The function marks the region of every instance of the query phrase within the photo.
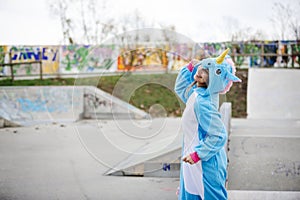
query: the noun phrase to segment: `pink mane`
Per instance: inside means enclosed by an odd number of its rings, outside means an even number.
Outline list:
[[[226,58],[226,62],[231,66],[232,70],[232,74],[236,75],[235,74],[236,70],[233,60],[230,58]],[[226,86],[224,90],[219,93],[221,94],[226,94],[230,89],[233,83],[234,82],[230,80],[228,84]]]

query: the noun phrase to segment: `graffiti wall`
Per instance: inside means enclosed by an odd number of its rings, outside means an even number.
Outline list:
[[[10,63],[8,62],[14,63],[13,68],[13,73],[17,75],[25,75],[40,74],[40,64],[38,63],[41,59],[42,63],[42,67],[43,73],[49,74],[58,72],[59,64],[59,46],[45,46],[41,47],[27,46],[28,47],[20,46],[3,46],[7,50],[2,53],[2,59],[4,63]],[[1,70],[3,74],[7,75],[11,74],[10,66],[4,66]]]
[[[40,64],[38,61],[42,60],[42,66],[43,74],[49,74],[82,73],[109,71],[116,71],[116,64],[118,56],[118,52],[114,45],[100,46],[68,45],[70,46],[44,46],[40,47],[28,46],[0,46],[0,64],[7,63],[13,63],[13,73],[16,75],[36,75],[40,73]],[[9,76],[11,73],[10,65],[0,66],[0,74]]]
[[[159,48],[138,47],[137,49],[131,50],[124,49],[124,48],[120,50],[120,54],[118,58],[118,70],[125,70],[135,71],[142,70],[140,71],[147,70],[165,70],[166,66],[167,66],[166,53],[165,51]]]
[[[36,75],[40,73],[40,65],[39,61],[41,60],[43,74],[64,74],[91,73],[123,71],[177,71],[192,59],[196,59],[200,60],[207,57],[218,56],[221,52],[227,48],[231,49],[230,54],[236,64],[237,67],[299,67],[300,57],[300,41],[254,41],[250,42],[235,42],[213,43],[179,44],[155,44],[151,43],[140,45],[136,44],[129,47],[119,47],[116,45],[100,45],[96,46],[88,45],[45,46],[0,46],[0,75],[9,76],[12,72],[9,63],[13,63],[13,73],[16,75]]]
[[[122,71],[126,70],[133,71],[165,71],[178,70],[184,65],[188,63],[192,57],[192,53],[193,45],[189,44],[184,44],[162,45],[164,44],[159,45],[155,45],[147,44],[149,45],[137,46],[134,50],[134,48],[120,48],[120,54],[118,58],[118,70]]]
[[[254,42],[237,42],[215,43],[200,43],[195,46],[194,51],[196,58],[201,59],[208,56],[216,56],[220,54],[220,52],[226,48],[231,48],[231,56],[234,60],[237,66],[250,67],[299,67],[300,41],[256,41]]]
[[[3,75],[4,67],[5,66],[1,65],[2,64],[6,63],[5,62],[5,52],[7,52],[7,47],[5,46],[0,46],[0,71],[0,75]]]
[[[61,49],[60,69],[60,73],[76,73],[80,72],[82,73],[97,72],[108,71],[106,70],[112,71],[116,71],[114,64],[116,61],[118,56],[118,52],[115,47],[115,45],[99,46],[70,45],[66,46],[62,46]]]

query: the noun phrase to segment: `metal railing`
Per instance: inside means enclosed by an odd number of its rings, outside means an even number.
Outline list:
[[[7,53],[8,55],[8,63],[0,63],[0,66],[10,66],[11,75],[11,79],[13,82],[15,77],[14,73],[14,69],[13,71],[14,66],[18,65],[29,64],[39,64],[39,73],[41,81],[43,78],[43,74],[42,59],[42,52],[40,51],[38,51],[39,59],[34,61],[15,62],[13,62],[12,57],[12,53],[11,51],[9,52],[0,52],[0,54],[4,55],[4,58]],[[28,53],[27,51],[26,53]]]

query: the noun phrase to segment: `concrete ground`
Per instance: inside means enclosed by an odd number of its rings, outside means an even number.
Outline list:
[[[156,132],[155,127],[164,127],[160,124],[161,120],[157,120],[149,124],[149,129],[152,129],[151,133],[159,133],[158,135],[147,139],[140,139],[133,142],[133,137],[128,137],[122,132],[118,131],[123,126],[121,121],[117,127],[115,122],[100,121],[84,121],[71,124],[55,124],[16,128],[8,128],[0,129],[0,199],[24,199],[32,200],[37,199],[153,199],[176,199],[175,193],[179,182],[179,178],[159,178],[106,176],[102,175],[109,169],[113,167],[126,158],[134,151],[147,143],[151,140],[161,139],[168,136],[164,136],[165,132]],[[167,134],[171,133],[175,135],[179,132],[176,127],[181,126],[177,119],[171,119],[164,123],[168,128]],[[109,143],[113,138],[116,143]],[[105,136],[104,132],[110,134]],[[141,126],[147,124],[138,124]]]
[[[146,145],[153,145],[144,156],[156,154],[168,147],[181,138],[180,131],[180,119],[169,118],[164,120],[159,119],[151,121],[121,121],[117,122],[111,121],[83,121],[67,124],[58,123],[17,128],[0,128],[0,199],[14,200],[21,199],[29,200],[42,199],[154,199],[176,199],[175,193],[179,183],[179,178],[126,177],[116,176],[107,176],[103,174]],[[231,149],[229,153],[230,162],[229,169],[229,199],[300,199],[299,189],[300,181],[299,170],[295,164],[299,161],[299,129],[300,123],[296,121],[251,121],[239,119],[232,119]],[[145,132],[130,130],[130,123],[134,125]]]
[[[276,191],[300,191],[300,124],[300,120],[266,120],[236,119],[233,124],[232,131],[230,138],[229,165],[229,189],[242,190],[253,190]]]

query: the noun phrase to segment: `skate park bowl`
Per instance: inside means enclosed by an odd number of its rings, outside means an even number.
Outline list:
[[[152,177],[175,177],[175,181],[168,183],[169,187],[176,188],[179,173],[182,139],[180,128],[180,119],[155,119],[150,127],[144,128],[148,123],[146,113],[94,87],[83,86],[73,87],[1,87],[0,115],[4,121],[27,127],[12,129],[8,128],[2,130],[2,155],[4,188],[6,192],[16,195],[31,194],[36,197],[50,197],[50,193],[43,192],[40,188],[62,197],[67,197],[65,191],[60,193],[62,182],[75,190],[73,195],[95,197],[98,190],[104,195],[120,196],[121,194],[113,192],[113,187],[107,185],[117,184],[124,193],[135,190],[129,186],[139,187],[134,183],[138,180],[142,188],[146,185],[153,191],[160,183],[170,179],[156,179]],[[229,130],[229,143],[228,188],[230,200],[241,199],[300,199],[299,193],[300,189],[300,159],[299,155],[300,131],[298,96],[299,72],[291,69],[260,69],[249,69],[248,90],[248,119],[223,119]],[[162,130],[157,136],[136,142],[134,137],[129,137],[119,130],[123,127],[131,133],[127,123],[132,119],[142,119],[134,122],[139,125],[139,134],[153,133],[153,130]],[[109,168],[95,162],[87,153],[83,151],[86,147],[96,156],[109,164]],[[104,175],[115,175],[144,176],[143,179],[127,179],[113,176],[101,176]],[[52,123],[71,122],[69,126],[61,127],[57,124],[36,126],[36,124]],[[272,104],[273,97],[277,103],[284,102],[288,105],[278,105],[276,110]],[[222,116],[230,116],[231,112],[221,109]],[[153,194],[148,194],[148,199],[153,199]],[[284,91],[283,85],[291,88]],[[129,150],[125,152],[115,146]],[[105,191],[98,189],[102,187],[106,187]],[[61,176],[62,170],[67,176]],[[32,184],[26,184],[30,178]],[[75,126],[78,133],[73,132]],[[82,148],[82,140],[86,146]],[[53,194],[52,199],[57,198]]]
[[[0,118],[2,118],[2,126],[8,125],[15,126],[28,126],[36,124],[59,122],[73,122],[82,119],[132,119],[139,119],[147,117],[146,113],[115,97],[93,86],[36,86],[32,87],[0,87]]]

